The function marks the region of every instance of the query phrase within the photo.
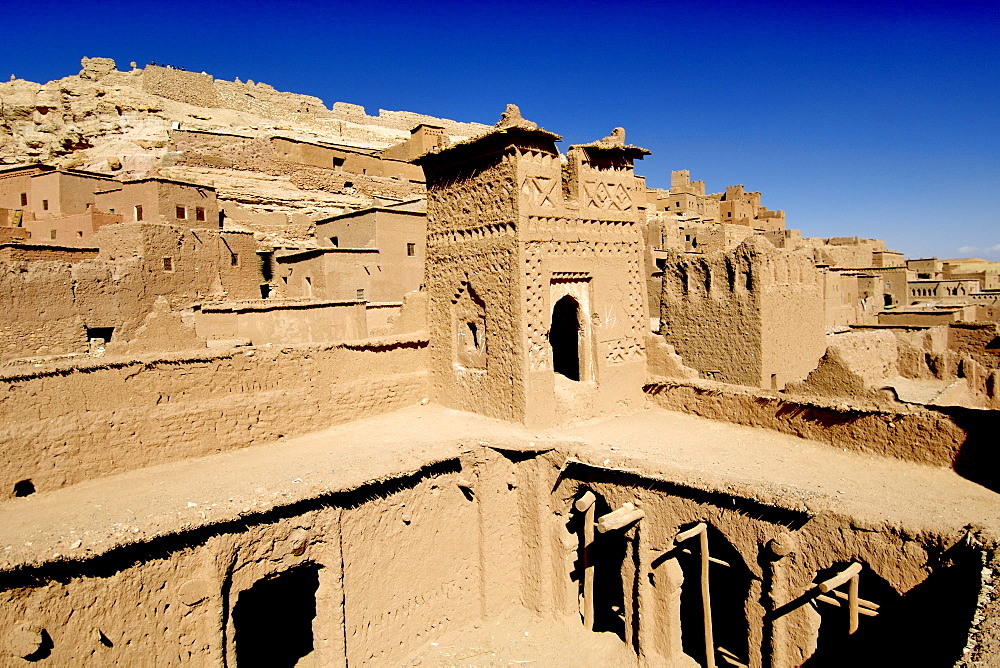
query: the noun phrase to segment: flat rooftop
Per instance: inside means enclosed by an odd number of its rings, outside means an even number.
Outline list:
[[[350,423],[303,436],[201,458],[148,467],[0,503],[0,568],[9,569],[61,559],[87,559],[123,545],[241,519],[249,522],[264,512],[414,473],[487,445],[502,450],[553,451],[566,461],[668,481],[681,488],[720,492],[811,515],[827,512],[849,515],[875,525],[960,534],[969,524],[1000,532],[1000,496],[948,469],[839,450],[832,446],[766,430],[727,424],[652,407],[631,415],[592,420],[564,428],[537,430],[427,404]]]

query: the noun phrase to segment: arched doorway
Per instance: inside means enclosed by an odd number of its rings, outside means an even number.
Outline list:
[[[553,308],[549,339],[552,350],[553,370],[571,380],[579,381],[581,377],[580,372],[580,329],[581,329],[579,304],[573,297],[566,295],[557,301]]]

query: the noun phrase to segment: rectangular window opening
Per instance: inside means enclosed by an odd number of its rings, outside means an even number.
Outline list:
[[[365,300],[365,291],[362,287],[362,289],[357,289],[356,293],[357,297],[356,296],[357,300]]]
[[[202,207],[196,207],[196,221],[206,221],[206,216],[205,209]]]
[[[43,210],[47,211],[49,209],[49,205],[48,200],[44,199],[42,201],[42,206]]]
[[[415,256],[415,243],[407,243],[407,256]]]
[[[21,193],[20,196],[20,202],[22,207],[27,206],[28,202],[28,198],[27,193]]]
[[[185,207],[181,206],[176,206],[176,218],[181,220],[186,219],[186,211]]]
[[[57,237],[57,230],[50,230],[50,238],[51,240],[55,240]]]
[[[231,266],[235,267],[239,267],[240,265],[239,253],[231,253]]]
[[[162,259],[163,265],[163,270],[169,272],[173,272],[173,266],[172,257],[165,257]]]
[[[135,219],[137,221],[143,221],[143,208],[141,205],[137,205],[134,207]]]

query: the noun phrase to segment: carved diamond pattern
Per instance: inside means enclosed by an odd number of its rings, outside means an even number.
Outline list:
[[[527,202],[533,205],[543,207],[554,207],[555,203],[550,199],[556,183],[554,179],[543,177],[526,177],[524,182],[521,187],[521,192]]]
[[[612,208],[622,211],[626,211],[630,209],[632,204],[631,199],[627,190],[623,184],[619,183],[614,188],[612,199]]]

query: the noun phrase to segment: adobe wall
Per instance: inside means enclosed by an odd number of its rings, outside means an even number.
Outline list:
[[[660,379],[643,387],[647,395],[656,406],[711,419],[777,431],[828,444],[834,447],[937,466],[953,467],[965,477],[995,489],[1000,483],[994,464],[995,456],[991,435],[999,427],[996,411],[942,407],[922,407],[898,403],[891,407],[860,398],[840,399],[769,394],[746,387],[735,387],[713,382]]]
[[[553,622],[581,625],[582,513],[573,504],[588,492],[596,496],[596,518],[629,502],[643,510],[641,520],[601,536],[621,551],[593,552],[602,585],[620,586],[621,603],[597,599],[595,610],[621,616],[620,639],[642,666],[691,665],[702,637],[696,540],[677,542],[679,532],[705,523],[710,555],[724,564],[711,566],[715,640],[745,666],[793,668],[818,650],[887,666],[895,657],[941,665],[962,655],[965,642],[982,666],[997,656],[987,628],[997,606],[987,585],[997,576],[996,543],[988,534],[915,525],[877,516],[860,517],[825,509],[824,503],[742,484],[692,483],[636,471],[643,462],[619,455],[611,466],[603,453],[572,445],[541,452],[496,442],[490,447],[464,447],[460,456],[428,455],[423,466],[291,502],[273,498],[231,520],[187,526],[151,539],[127,534],[118,549],[88,541],[88,558],[48,558],[0,574],[0,635],[10,653],[19,637],[48,636],[47,658],[60,666],[84,663],[177,665],[197,661],[234,666],[241,657],[241,606],[259,582],[310,568],[315,574],[315,614],[310,623],[315,665],[399,665],[446,632],[492,626],[516,608],[538,616],[530,634],[544,636]],[[816,583],[854,561],[862,565],[860,597],[880,606],[879,618],[861,617],[863,628],[878,628],[877,657],[852,650],[840,623],[847,613],[823,617],[817,612]],[[953,612],[946,624],[940,618],[941,606]],[[301,610],[278,610],[289,617]]]
[[[784,252],[775,250],[769,253],[765,263],[760,288],[760,309],[762,350],[761,359],[762,376],[758,386],[781,390],[786,383],[803,379],[815,368],[826,348],[825,312],[822,306],[823,292],[820,272],[816,269],[808,252],[800,251]]]
[[[727,256],[722,253],[699,255],[668,251],[664,262],[660,308],[661,333],[688,365],[701,371],[704,375],[724,382],[758,386],[762,379],[763,329],[759,288],[759,253],[753,246],[741,245]]]
[[[180,102],[203,107],[219,107],[223,106],[214,86],[214,80],[210,75],[160,67],[153,65],[147,65],[142,72],[142,89],[146,92]]]
[[[313,343],[362,339],[368,336],[366,310],[364,302],[341,302],[311,301],[295,303],[275,303],[269,300],[231,304],[203,304],[194,316],[198,337],[209,341],[242,340],[249,341],[252,345]]]
[[[8,463],[0,475],[1,496],[12,497],[14,483],[30,478],[37,490],[52,489],[121,471],[273,441],[418,402],[427,395],[425,341],[411,338],[379,342],[279,348],[253,348],[223,353],[191,352],[136,358],[107,358],[9,371],[0,376],[5,400],[0,408],[0,456]]]
[[[0,298],[6,306],[0,313],[0,360],[36,355],[52,355],[87,352],[85,321],[76,307],[73,295],[74,277],[69,264],[40,261],[38,262],[0,264]]]
[[[526,409],[523,380],[526,367],[525,352],[521,344],[522,283],[514,269],[522,259],[515,239],[516,202],[512,186],[496,188],[496,184],[514,184],[516,177],[516,158],[508,154],[472,165],[463,165],[428,187],[427,248],[424,281],[429,294],[428,313],[431,373],[438,403],[502,419],[522,420]],[[466,368],[455,370],[457,329],[454,310],[461,296],[470,294],[470,289],[482,303],[485,326],[485,343],[492,362],[490,369]]]
[[[163,665],[236,665],[240,657],[240,629],[234,620],[242,600],[256,582],[304,568],[317,570],[316,615],[312,627],[315,665],[330,666],[395,664],[454,621],[481,617],[479,538],[477,505],[466,500],[458,486],[457,462],[432,463],[416,473],[308,502],[289,512],[285,508],[132,546],[94,560],[56,563],[32,570],[26,576],[7,573],[0,577],[2,614],[0,633],[5,639],[27,623],[46,630],[52,645],[48,661],[57,665],[108,664]],[[272,609],[271,614],[301,614]],[[275,643],[290,642],[289,638],[274,638]]]
[[[948,326],[948,349],[960,354],[966,354],[971,356],[984,366],[991,368],[1000,368],[1000,326],[996,323],[953,323]]]
[[[123,215],[91,209],[84,213],[55,217],[47,217],[26,221],[23,226],[28,231],[27,238],[42,243],[54,241],[61,244],[89,244],[98,230],[105,225],[123,222]]]

